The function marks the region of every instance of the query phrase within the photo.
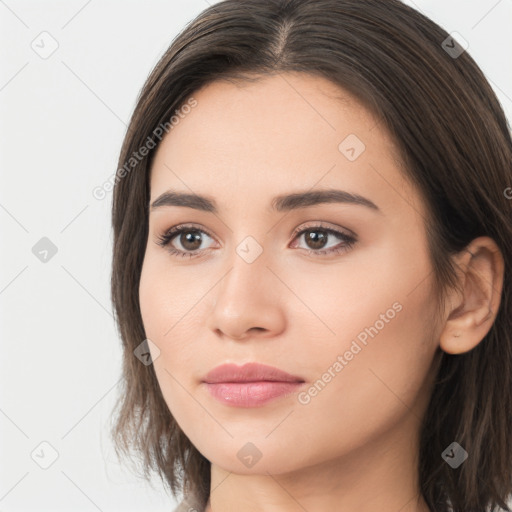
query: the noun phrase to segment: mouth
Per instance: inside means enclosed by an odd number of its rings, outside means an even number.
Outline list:
[[[274,367],[255,363],[248,363],[242,366],[231,364],[225,364],[215,368],[205,376],[202,382],[210,392],[211,396],[226,405],[238,407],[256,407],[261,406],[280,397],[286,396],[295,392],[305,383],[304,379]]]

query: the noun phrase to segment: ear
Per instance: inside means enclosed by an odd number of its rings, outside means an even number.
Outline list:
[[[480,237],[475,239],[460,253],[454,258],[459,276],[460,290],[453,290],[447,301],[446,318],[445,324],[440,336],[440,348],[445,352],[452,354],[461,354],[469,351],[479,344],[489,331],[495,320],[500,305],[504,274],[504,262],[502,254],[494,240],[488,237]]]

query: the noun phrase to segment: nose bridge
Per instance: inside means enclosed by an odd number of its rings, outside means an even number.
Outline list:
[[[229,298],[230,294],[235,294],[239,298],[248,301],[262,291],[268,292],[270,290],[262,290],[265,284],[269,285],[268,281],[272,274],[267,267],[269,263],[268,253],[258,241],[251,235],[247,235],[234,247],[234,251],[230,260],[230,272],[225,276],[223,285],[219,289],[219,293]]]
[[[271,265],[269,255],[254,237],[247,236],[235,246],[233,252],[228,259],[230,268],[216,288],[214,294],[213,308],[211,312],[209,325],[211,330],[222,333],[234,339],[240,339],[252,328],[254,332],[267,331],[275,333],[284,327],[284,316],[279,304],[276,278],[266,265]]]

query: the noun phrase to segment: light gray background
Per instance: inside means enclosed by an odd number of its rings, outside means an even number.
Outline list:
[[[111,243],[110,213],[111,192],[102,201],[94,198],[91,190],[105,182],[115,171],[121,142],[138,93],[148,73],[180,29],[210,4],[205,0],[101,1],[97,0],[45,1],[0,0],[1,67],[0,72],[0,165],[2,184],[0,191],[1,260],[0,271],[1,358],[0,363],[0,511],[170,511],[175,504],[155,478],[152,487],[118,464],[106,429],[120,374],[121,351],[111,315],[109,290]],[[456,30],[469,44],[468,50],[486,74],[507,114],[512,120],[512,30],[512,0],[421,0],[406,1],[451,32]],[[58,252],[44,264],[31,250],[42,237],[50,238]],[[46,470],[35,462],[51,463],[51,449],[39,444],[45,440],[59,453],[56,461]],[[58,43],[57,50],[47,58],[42,58],[32,47],[42,53]]]

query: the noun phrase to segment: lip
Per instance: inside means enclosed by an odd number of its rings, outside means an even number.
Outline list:
[[[306,382],[301,377],[293,375],[274,367],[257,363],[248,363],[242,366],[231,364],[224,364],[211,370],[202,381],[212,396],[223,404],[238,407],[258,407],[278,398],[295,392]]]
[[[206,375],[203,381],[210,384],[217,383],[252,382],[266,381],[279,382],[305,382],[302,378],[288,373],[275,367],[270,366],[258,363],[247,363],[241,366],[233,364],[223,364],[215,368]]]

